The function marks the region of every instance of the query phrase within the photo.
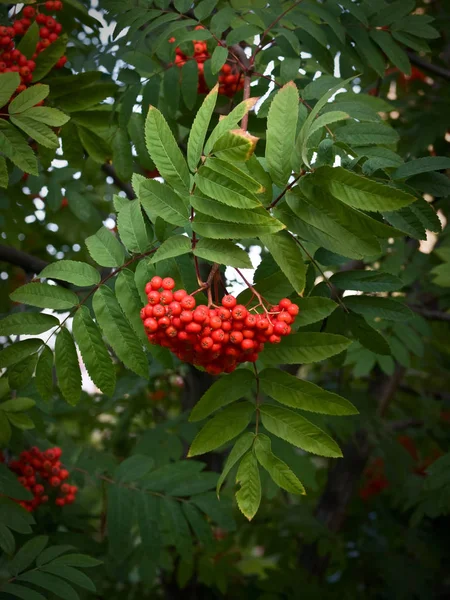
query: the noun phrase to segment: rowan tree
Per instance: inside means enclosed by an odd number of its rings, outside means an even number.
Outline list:
[[[0,262],[0,451],[0,595],[2,599],[260,598],[266,600],[305,598],[446,598],[450,592],[447,572],[450,483],[448,366],[450,306],[449,178],[449,8],[429,0],[302,0],[296,1],[224,0],[49,0],[1,4],[0,47]]]

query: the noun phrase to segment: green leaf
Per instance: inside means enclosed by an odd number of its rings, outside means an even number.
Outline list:
[[[110,160],[113,153],[110,147],[103,138],[98,135],[93,131],[79,125],[77,125],[77,129],[80,141],[85,150],[94,161],[99,164],[102,164],[106,161]]]
[[[253,268],[250,258],[246,252],[231,242],[224,240],[219,241],[202,238],[197,243],[193,251],[194,255],[205,260],[238,268]]]
[[[195,232],[205,237],[216,239],[225,239],[229,238],[234,239],[253,238],[256,236],[278,231],[284,227],[277,219],[267,219],[264,223],[252,224],[236,223],[218,220],[213,217],[197,213],[192,223],[192,227]]]
[[[30,571],[19,576],[18,580],[26,582],[42,588],[57,596],[66,600],[79,600],[79,596],[71,586],[59,578],[51,574],[37,571]]]
[[[24,115],[17,116],[11,116],[10,120],[15,125],[24,131],[29,136],[45,147],[50,148],[57,148],[59,145],[59,140],[53,131],[46,125]]]
[[[243,402],[225,408],[206,423],[196,436],[189,450],[188,457],[194,456],[208,452],[221,446],[241,433],[247,426],[255,409],[251,403],[247,402]]]
[[[70,119],[70,117],[58,109],[42,106],[37,107],[33,107],[28,109],[24,112],[22,114],[27,117],[50,126],[55,127],[59,127],[67,123]]]
[[[240,184],[229,177],[214,170],[207,166],[202,166],[199,170],[195,178],[196,183],[201,191],[208,196],[230,206],[241,209],[253,209],[261,206],[261,204],[253,194]]]
[[[95,262],[101,266],[110,267],[117,267],[123,265],[125,258],[125,253],[123,247],[111,231],[103,226],[98,230],[96,234],[86,238],[85,242],[89,253]]]
[[[0,442],[3,447],[8,445],[12,434],[10,423],[5,413],[0,411]]]
[[[148,341],[140,316],[140,311],[143,305],[139,292],[136,285],[134,274],[129,269],[123,269],[116,279],[115,288],[116,296],[122,310],[143,345],[147,345]]]
[[[89,309],[85,306],[81,306],[75,315],[73,322],[73,334],[90,377],[96,386],[105,394],[112,395],[114,391],[116,378],[115,369],[107,349],[104,344],[100,330],[96,323],[92,320]]]
[[[263,434],[258,434],[255,439],[254,450],[257,460],[269,474],[275,483],[281,488],[292,494],[301,495],[305,495],[306,493],[303,485],[292,471],[287,464],[273,454],[271,448],[271,441],[269,437]]]
[[[209,154],[217,141],[228,131],[237,127],[239,122],[247,112],[253,108],[258,100],[258,98],[250,98],[245,100],[239,104],[227,115],[220,120],[213,130],[205,145],[204,152],[205,154]]]
[[[161,501],[160,497],[154,496],[144,492],[137,492],[135,495],[135,501],[137,513],[137,519],[142,540],[142,545],[145,552],[151,560],[157,560],[160,554],[162,544],[160,526],[160,505]]]
[[[17,45],[17,49],[23,54],[30,60],[36,51],[36,46],[39,41],[39,25],[34,21],[27,30],[25,34]]]
[[[52,562],[53,565],[64,565],[81,568],[89,568],[97,566],[102,564],[102,561],[95,559],[91,556],[80,554],[67,554],[59,557]]]
[[[17,479],[17,475],[12,472],[4,463],[0,463],[0,493],[11,498],[19,500],[32,500],[33,496],[32,493],[19,483]],[[3,513],[3,507],[2,509],[2,515]],[[1,425],[0,430],[1,432]]]
[[[89,591],[94,593],[96,592],[96,588],[92,580],[88,577],[82,572],[78,570],[68,566],[56,565],[58,566],[49,565],[45,565],[41,570],[58,576]]]
[[[324,414],[339,416],[358,414],[357,410],[349,401],[334,393],[327,391],[312,383],[300,379],[286,372],[279,369],[270,368],[262,371],[259,375],[262,390],[272,398],[285,405],[294,408]]]
[[[385,292],[400,290],[404,285],[401,279],[389,273],[378,270],[373,271],[361,270],[345,271],[335,273],[330,279],[331,283],[335,286],[340,289],[368,292]]]
[[[411,65],[407,54],[393,39],[389,32],[379,29],[371,29],[370,35],[387,57],[393,66],[396,66],[399,70],[407,75],[411,75]]]
[[[228,56],[228,49],[225,47],[218,44],[215,48],[211,57],[211,70],[214,75],[218,73],[227,60]]]
[[[403,164],[394,171],[391,175],[392,179],[396,180],[399,179],[407,179],[417,174],[447,169],[450,169],[450,158],[444,157],[430,156],[412,160]]]
[[[328,298],[316,297],[309,297],[305,298],[298,298],[293,301],[299,307],[300,311],[296,319],[295,323],[299,328],[321,320],[329,316],[337,308],[337,304]]]
[[[299,97],[297,87],[293,82],[289,82],[278,91],[271,104],[268,115],[267,123],[266,146],[266,158],[269,171],[273,181],[280,187],[284,187],[287,183],[291,172],[291,165],[290,156],[295,143],[295,138],[297,125]]]
[[[188,224],[189,215],[187,206],[183,199],[167,185],[151,179],[146,179],[140,184],[138,196],[143,208],[152,222],[153,222],[159,217],[171,224],[184,227]]]
[[[41,552],[43,551],[47,544],[49,538],[43,535],[34,537],[28,541],[22,546],[8,565],[8,571],[15,575],[19,574],[30,566]]]
[[[119,358],[128,368],[144,378],[148,378],[148,363],[140,342],[126,320],[113,292],[106,286],[101,286],[94,295],[93,302],[94,311],[98,322],[107,340]]]
[[[16,96],[11,102],[8,107],[8,112],[10,115],[14,115],[18,113],[22,113],[28,109],[33,107],[48,96],[50,90],[48,85],[39,84],[29,87]]]
[[[78,357],[74,341],[69,331],[64,326],[58,334],[56,338],[55,349],[55,363],[59,386],[64,397],[69,404],[76,405],[80,399],[81,389],[81,375]]]
[[[147,456],[135,454],[122,461],[116,470],[114,475],[116,480],[119,482],[133,482],[138,481],[144,477],[153,469],[154,465],[153,459]]]
[[[293,411],[276,406],[262,404],[260,408],[262,424],[269,432],[299,448],[318,455],[333,458],[342,457],[342,453],[335,441],[319,428]]]
[[[0,547],[4,553],[8,555],[12,555],[15,551],[15,540],[13,535],[10,530],[4,525],[0,523]]]
[[[345,298],[345,305],[351,310],[368,318],[379,318],[394,321],[403,321],[412,318],[413,314],[409,308],[400,302],[394,299],[371,296],[350,296]]]
[[[78,297],[71,291],[62,287],[45,283],[31,283],[20,287],[13,292],[10,297],[13,301],[41,308],[50,308],[58,310],[62,310],[72,308],[78,304]]]
[[[6,73],[0,73],[0,102],[1,106],[5,106],[7,104],[21,82],[19,73],[11,72]]]
[[[71,550],[73,550],[73,546],[67,545],[59,545],[57,546],[51,546],[45,549],[38,557],[36,561],[36,566],[40,567],[54,560],[54,559]]]
[[[409,206],[410,209],[421,222],[423,226],[433,232],[437,233],[441,232],[442,228],[440,220],[438,216],[431,205],[423,199],[420,199],[415,202]]]
[[[15,127],[5,120],[0,120],[0,146],[3,153],[20,169],[27,173],[38,175],[37,160],[33,151],[22,134]]]
[[[33,429],[35,426],[33,420],[29,416],[24,414],[8,413],[7,416],[8,419],[13,426],[19,429],[24,430]]]
[[[373,123],[351,122],[335,130],[336,140],[343,142],[352,147],[376,145],[389,145],[396,144],[399,140],[399,134],[391,127],[382,123]]]
[[[373,327],[362,317],[356,314],[346,315],[346,320],[354,337],[360,342],[360,344],[372,352],[380,355],[387,356],[391,354],[390,346],[382,334]]]
[[[275,234],[260,236],[260,240],[268,249],[274,259],[291,284],[295,291],[299,294],[303,292],[305,285],[306,268],[303,259],[302,252],[290,234],[284,231],[281,231]]]
[[[191,411],[189,421],[193,422],[201,420],[205,418],[217,410],[247,395],[251,390],[255,379],[253,373],[247,369],[238,369],[232,373],[221,377],[206,391]]]
[[[237,473],[236,482],[240,484],[240,489],[236,493],[236,499],[240,510],[248,520],[251,520],[257,513],[261,500],[261,485],[258,464],[255,456],[250,450],[241,460]]]
[[[0,335],[4,336],[17,335],[33,335],[43,333],[54,327],[59,326],[59,320],[54,316],[36,312],[22,312],[10,314],[0,321]]]
[[[110,553],[116,560],[125,554],[129,552],[131,545],[131,531],[134,519],[133,509],[134,499],[134,491],[126,487],[115,485],[108,486],[108,500],[107,523]]]
[[[269,230],[263,229],[263,233],[268,233],[282,229],[283,224],[271,217],[267,210],[261,207],[253,210],[243,210],[231,207],[212,199],[192,194],[189,198],[192,206],[201,213],[208,215],[220,220],[247,225],[261,226]]]
[[[184,235],[174,235],[163,242],[159,247],[157,251],[152,257],[151,262],[154,263],[170,258],[191,252],[192,247],[191,239]]]
[[[184,158],[168,125],[160,111],[154,107],[150,106],[145,126],[145,130],[146,142],[148,151],[160,174],[172,187],[181,191],[189,190],[190,184],[189,172]]]
[[[265,190],[261,183],[252,177],[246,172],[230,162],[227,161],[220,158],[208,158],[206,161],[205,166],[230,179],[244,188],[249,192],[253,194],[259,194],[265,191]]]
[[[51,399],[53,384],[53,375],[52,371],[53,367],[53,353],[48,346],[45,346],[40,356],[36,367],[35,380],[36,386],[39,393],[42,398],[47,401]]]
[[[251,432],[247,432],[238,438],[228,456],[222,472],[217,483],[216,490],[217,496],[219,497],[221,487],[226,478],[233,467],[250,448],[255,440],[255,434]]]
[[[68,282],[81,287],[96,285],[100,282],[100,274],[95,268],[88,264],[80,261],[66,260],[60,260],[50,264],[42,270],[38,277],[43,278],[56,279]]]
[[[129,136],[127,131],[124,129],[118,128],[111,142],[112,156],[113,164],[120,179],[124,181],[128,181],[131,179],[133,172],[133,159]]]
[[[33,82],[37,82],[46,76],[54,66],[59,59],[65,54],[68,38],[67,34],[62,34],[58,39],[53,42],[45,49],[39,53],[35,61],[37,66],[33,72]]]
[[[7,167],[6,161],[4,156],[0,156],[0,187],[5,188],[9,187],[8,186],[9,177]]]
[[[184,515],[199,541],[200,543],[204,545],[206,549],[210,549],[213,545],[212,540],[212,532],[210,524],[195,506],[186,502],[182,504],[182,508]]]
[[[37,352],[43,344],[42,340],[38,339],[29,339],[17,342],[16,342],[0,351],[0,368],[10,367],[28,356]]]
[[[0,404],[0,410],[6,412],[11,413],[15,413],[25,411],[31,408],[36,404],[34,400],[30,398],[22,397],[18,397],[13,399],[6,401]]]
[[[181,556],[181,557],[186,558],[190,557],[192,552],[192,540],[188,524],[178,501],[169,498],[162,504],[163,512],[163,524],[168,531],[169,545],[173,545]]]
[[[351,344],[352,341],[343,336],[339,335],[323,333],[311,333],[302,333],[292,334],[282,339],[281,343],[275,346],[266,346],[261,358],[266,363],[278,363],[290,364],[305,363],[307,364],[324,360],[343,351]]]
[[[130,252],[142,253],[146,251],[149,245],[149,241],[145,224],[140,205],[139,200],[132,200],[123,206],[118,213],[117,221],[119,234],[122,242]]]
[[[195,172],[198,164],[202,155],[203,147],[211,118],[216,104],[218,93],[218,83],[208,94],[204,100],[193,122],[188,139],[187,152],[187,158],[189,167],[192,172]]]
[[[12,595],[22,599],[23,600],[46,600],[46,598],[41,594],[27,587],[12,583],[7,583],[2,586],[2,591],[6,594]]]
[[[412,203],[417,199],[414,196],[402,191],[368,179],[339,167],[334,168],[328,166],[324,166],[317,170],[314,175],[314,183],[324,188],[337,199],[354,208],[369,211],[388,211],[397,210]]]
[[[259,138],[254,136],[242,129],[232,129],[221,136],[214,145],[212,151],[215,156],[225,160],[243,162],[249,160],[253,153]]]

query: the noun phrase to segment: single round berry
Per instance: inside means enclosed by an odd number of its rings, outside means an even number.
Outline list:
[[[248,313],[247,309],[242,305],[237,305],[233,308],[232,313],[232,315],[234,319],[240,321],[245,319]]]
[[[230,334],[230,342],[234,344],[240,344],[243,340],[244,338],[242,333],[243,332],[234,330]]]
[[[144,326],[146,330],[152,333],[158,330],[158,322],[153,318],[147,318],[144,322]]]
[[[180,289],[173,292],[173,297],[175,301],[180,302],[187,294],[186,290],[182,289]]]
[[[281,321],[277,321],[274,325],[274,334],[280,336],[288,335],[289,327],[285,322]]]
[[[196,305],[196,301],[194,297],[192,296],[186,295],[181,301],[181,305],[183,309],[187,309],[189,310],[193,309]]]
[[[61,469],[60,472],[60,479],[63,480],[67,479],[69,476],[69,472],[65,469]]]
[[[147,298],[150,305],[156,305],[160,303],[160,292],[156,291],[157,290],[152,290],[147,294]]]
[[[31,19],[35,16],[36,12],[34,8],[30,6],[26,6],[23,8],[22,15],[25,17]]]
[[[165,316],[162,317],[158,319],[158,327],[162,329],[164,329],[168,328],[170,324],[170,320],[169,317]]]
[[[181,315],[182,309],[181,305],[179,302],[175,301],[171,301],[168,306],[168,314],[171,316],[176,317],[180,315]]]
[[[162,286],[164,290],[172,290],[175,286],[175,282],[172,278],[168,277],[167,277],[162,280]]]
[[[280,300],[278,304],[281,309],[287,309],[292,303],[288,298],[284,298]]]
[[[231,295],[227,295],[223,297],[221,302],[223,307],[230,309],[234,308],[235,307],[237,302],[235,297]]]
[[[244,351],[250,351],[254,348],[254,344],[253,340],[249,339],[243,339],[242,343],[241,341],[241,346]]]
[[[57,477],[51,477],[50,481],[50,485],[53,487],[59,487],[61,483],[61,479]]]
[[[66,503],[66,502],[65,498],[62,498],[58,497],[57,499],[56,497],[55,503],[56,505],[61,507],[65,505]]]
[[[287,311],[290,315],[294,317],[298,315],[299,311],[299,307],[295,304],[291,304],[287,309]]]
[[[292,316],[287,311],[283,311],[277,315],[277,321],[281,321],[286,323],[288,324],[292,323]]]
[[[193,319],[193,312],[190,310],[183,310],[180,315],[180,320],[184,323],[190,323]]]
[[[212,338],[208,336],[206,336],[201,339],[201,347],[206,350],[208,350],[212,347],[214,343]]]
[[[155,304],[153,307],[153,316],[156,318],[164,317],[166,314],[166,309],[163,305],[159,304]]]
[[[151,280],[150,282],[152,289],[157,290],[158,290],[161,288],[162,284],[162,278],[158,276],[154,276]]]

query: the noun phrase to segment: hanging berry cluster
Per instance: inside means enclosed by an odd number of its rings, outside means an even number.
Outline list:
[[[193,55],[189,56],[181,51],[179,47],[176,48],[175,64],[180,68],[189,60],[196,60],[198,67],[198,93],[205,94],[210,91],[206,83],[204,75],[204,62],[211,57],[207,48],[207,44],[203,41],[193,41]],[[218,78],[219,82],[219,94],[225,95],[232,98],[237,92],[243,89],[244,82],[244,78],[241,72],[234,68],[230,64],[226,63],[222,67]],[[203,26],[198,26],[194,29],[199,30],[203,29]],[[173,36],[169,41],[172,43],[176,40]]]
[[[10,470],[17,474],[19,483],[33,494],[33,500],[27,501],[20,501],[20,505],[30,512],[34,511],[39,505],[47,503],[52,499],[57,506],[61,506],[74,503],[78,489],[77,486],[68,484],[69,471],[62,467],[60,460],[62,453],[61,448],[55,447],[42,451],[33,446],[29,451],[23,451],[20,455],[19,460],[11,461],[8,466]]]
[[[174,290],[174,279],[155,276],[146,286],[145,291],[147,295],[148,303],[141,311],[141,316],[149,341],[154,344],[169,348],[180,360],[204,367],[206,371],[214,375],[224,372],[229,373],[235,370],[239,363],[256,361],[266,342],[276,344],[280,342],[282,336],[288,335],[300,309],[287,298],[280,300],[278,305],[265,308],[263,313],[254,312],[239,304],[233,295],[225,295],[221,301],[222,306],[197,305],[195,297],[187,293],[184,289]]]
[[[25,6],[16,20],[15,19],[10,27],[0,26],[0,73],[16,72],[20,74],[21,82],[16,91],[17,94],[25,90],[27,86],[31,84],[36,66],[36,57],[58,39],[62,31],[62,27],[52,15],[63,8],[62,0],[48,0],[43,4],[38,5],[37,9],[31,6]],[[35,51],[30,60],[17,48],[17,46],[34,21],[39,25],[39,40],[36,45]],[[56,64],[54,68],[62,68],[68,60],[63,55]]]

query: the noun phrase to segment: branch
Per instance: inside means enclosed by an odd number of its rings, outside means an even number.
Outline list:
[[[419,306],[409,305],[409,307],[416,313],[428,319],[438,321],[445,321],[450,322],[450,313],[445,312],[437,310],[429,309]]]
[[[49,262],[26,253],[13,247],[0,244],[0,262],[6,262],[23,268],[28,273],[33,274],[37,274],[43,270],[49,263]]]
[[[406,52],[408,56],[411,63],[417,66],[431,74],[441,77],[446,80],[450,82],[450,70],[446,68],[435,65],[420,57],[414,53],[407,50]]]
[[[101,168],[106,174],[114,180],[114,184],[122,191],[126,193],[128,199],[132,200],[136,198],[136,195],[130,183],[123,182],[118,176],[114,168],[111,164],[104,163]]]

